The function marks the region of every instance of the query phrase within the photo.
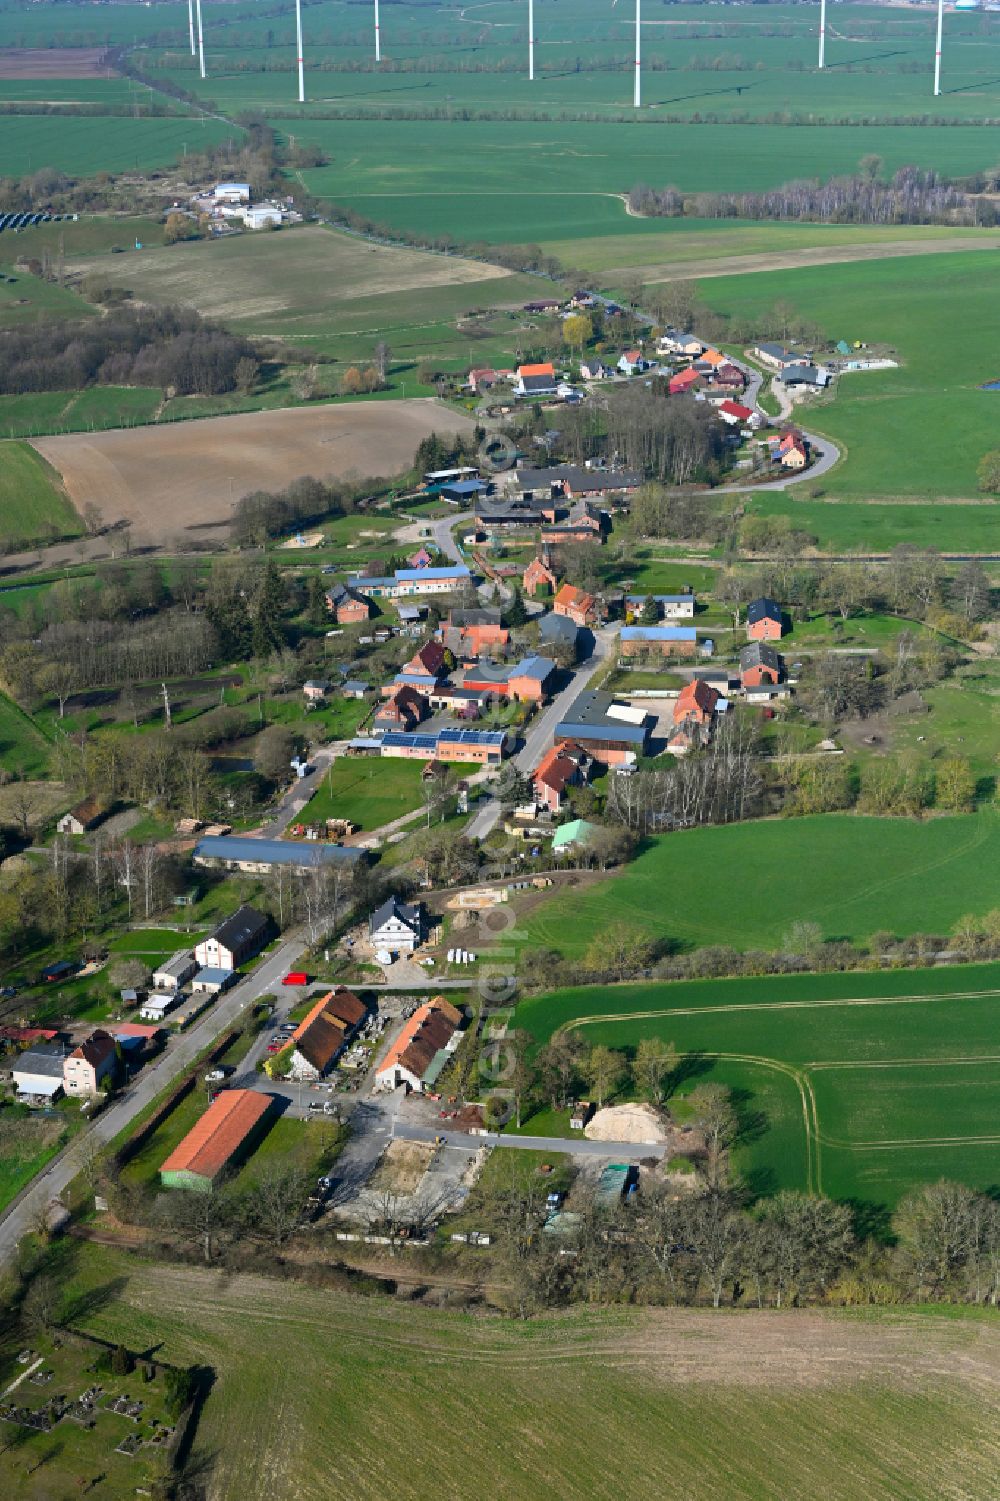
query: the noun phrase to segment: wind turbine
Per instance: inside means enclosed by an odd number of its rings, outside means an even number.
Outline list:
[[[194,20],[194,7],[193,0],[188,0],[190,52],[192,56],[196,56],[196,46]]]
[[[635,13],[635,69],[634,92],[634,107],[638,109],[641,105],[641,0],[636,0]]]
[[[375,43],[375,62],[381,62],[380,38],[379,9],[379,0],[374,0],[374,21]]]
[[[821,71],[825,66],[826,21],[827,0],[821,0],[819,36],[819,50],[818,66]]]
[[[200,75],[203,80],[206,76],[204,52],[203,31],[202,13],[201,0],[195,0],[197,23],[198,53],[199,59]]]
[[[301,0],[296,0],[295,6],[296,20],[296,49],[298,76],[298,98],[300,103],[304,103],[305,99],[304,84],[304,67],[301,10]]]
[[[934,75],[934,96],[938,97],[941,93],[941,74],[943,31],[943,0],[938,0],[938,7]]]
[[[535,76],[534,67],[534,0],[528,0],[528,71],[529,81],[533,81]]]

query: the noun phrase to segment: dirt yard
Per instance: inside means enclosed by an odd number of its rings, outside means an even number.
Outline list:
[[[807,248],[677,262],[665,262],[607,271],[604,275],[612,284],[616,276],[627,274],[650,284],[679,280],[689,280],[853,262],[996,248],[1000,243],[997,237],[978,235],[938,241],[916,239],[869,245],[861,244]]]
[[[433,1144],[396,1139],[389,1143],[382,1160],[368,1186],[377,1192],[387,1192],[399,1195],[410,1195],[416,1192],[426,1173],[435,1152]]]
[[[104,48],[54,49],[0,49],[0,79],[11,80],[92,78],[105,76],[113,72],[104,61],[106,53]]]
[[[333,478],[390,476],[410,466],[419,441],[433,431],[452,433],[472,430],[472,420],[452,413],[432,398],[400,401],[283,409],[92,434],[69,434],[38,439],[33,446],[61,475],[68,495],[79,510],[90,501],[98,506],[107,525],[123,520],[133,523],[135,540],[157,546],[219,535],[228,525],[234,503],[253,490],[280,490],[297,477]]]

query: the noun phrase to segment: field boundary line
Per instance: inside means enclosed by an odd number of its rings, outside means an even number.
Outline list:
[[[555,1031],[560,1032],[589,1025],[676,1016],[704,1015],[800,1009],[823,1009],[842,1006],[853,1007],[888,1005],[910,1005],[924,1002],[1000,998],[1000,987],[978,991],[950,992],[893,996],[835,998],[773,1002],[745,1002],[698,1007],[671,1007],[629,1012],[595,1014],[577,1017],[561,1024]]]

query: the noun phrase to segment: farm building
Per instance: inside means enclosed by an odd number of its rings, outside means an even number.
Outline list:
[[[205,836],[195,847],[192,853],[193,863],[210,867],[218,866],[253,874],[265,874],[277,865],[286,865],[299,869],[308,869],[320,864],[350,864],[365,858],[364,851],[358,848],[329,844],[297,845],[287,841],[235,836]]]
[[[637,625],[623,627],[620,636],[620,654],[625,657],[640,655],[646,652],[657,653],[666,657],[693,657],[697,650],[697,633],[695,627],[679,626],[650,626]]]
[[[139,1011],[140,1018],[144,1021],[160,1023],[179,1003],[181,998],[179,991],[172,991],[157,995],[147,996]],[[197,971],[198,966],[194,965],[192,973]]]
[[[291,1043],[293,1048],[290,1077],[294,1079],[316,1079],[324,1076],[356,1033],[368,1013],[364,1004],[350,991],[342,987],[320,996],[292,1035]]]
[[[152,976],[152,983],[156,990],[175,991],[185,984],[197,970],[198,964],[190,950],[183,949],[178,951],[155,970]]]
[[[196,995],[217,995],[222,993],[234,983],[237,977],[234,970],[220,966],[206,966],[198,970],[192,979],[191,984],[192,993]]]
[[[573,741],[587,751],[594,760],[609,766],[632,764],[637,755],[647,752],[649,728],[645,712],[617,702],[612,694],[599,690],[588,689],[581,693],[567,710],[565,718],[555,726],[554,738]]]
[[[382,1088],[397,1088],[401,1086],[420,1092],[431,1089],[451,1057],[461,1037],[462,1013],[439,995],[419,1007],[408,1021],[376,1069],[376,1082]]]
[[[825,388],[830,382],[830,373],[825,368],[808,363],[797,363],[786,366],[782,369],[778,377],[784,385],[791,387],[802,386],[814,388]]]
[[[761,363],[779,371],[783,370],[789,366],[802,362],[802,356],[777,343],[765,342],[752,347],[752,353]]]
[[[518,366],[514,390],[518,396],[534,396],[555,395],[557,387],[557,383],[554,367],[551,363],[538,363]]]
[[[472,762],[489,766],[500,766],[507,743],[507,732],[503,730],[492,731],[455,728],[412,733],[390,731],[381,739],[380,750],[383,756],[428,760],[436,759],[443,762]]]
[[[217,927],[213,933],[196,945],[194,955],[199,965],[234,970],[243,962],[260,952],[272,934],[272,919],[249,906],[244,905]]]
[[[251,188],[248,182],[219,182],[213,189],[213,197],[217,203],[228,203],[232,204],[249,203],[251,198]]]
[[[222,1092],[160,1167],[160,1179],[164,1188],[184,1188],[208,1193],[227,1169],[231,1168],[246,1156],[262,1135],[274,1102],[271,1096],[251,1090],[230,1089]]]
[[[392,894],[369,918],[369,935],[373,948],[386,950],[390,952],[412,952],[421,942],[425,932],[424,910],[420,903],[408,905]]]
[[[77,804],[59,819],[56,825],[58,832],[75,835],[81,835],[97,827],[107,817],[107,810],[96,798],[88,798]]]
[[[432,595],[459,592],[471,583],[471,573],[465,565],[450,565],[446,567],[430,567],[397,570],[393,576],[355,577],[350,582],[351,589],[373,596],[391,599],[405,598],[417,595]]]
[[[552,659],[533,656],[514,664],[497,664],[485,662],[469,667],[464,674],[462,685],[465,689],[490,693],[518,702],[540,703],[547,697],[549,685],[556,671],[556,664]]]

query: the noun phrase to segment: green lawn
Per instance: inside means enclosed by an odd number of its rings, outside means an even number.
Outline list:
[[[724,943],[739,949],[779,947],[791,923],[798,919],[818,922],[826,938],[863,941],[876,931],[947,933],[959,916],[1000,906],[1000,815],[993,808],[979,814],[917,821],[833,814],[694,829],[658,837],[620,874],[582,890],[556,894],[528,913],[518,926],[529,945],[560,950],[569,959],[581,957],[600,930],[613,921],[625,922],[655,937],[688,948]]]
[[[79,516],[62,489],[55,471],[25,442],[0,442],[0,538],[9,548],[81,535],[82,527]]]
[[[546,1501],[553,1496],[632,1501],[668,1490],[701,1501],[882,1501],[989,1495],[999,1458],[988,1353],[996,1316],[983,1310],[960,1321],[868,1309],[861,1315],[776,1313],[583,1308],[523,1323],[439,1310],[386,1298],[358,1298],[336,1289],[150,1262],[103,1247],[76,1245],[69,1257],[71,1292],[88,1295],[81,1323],[104,1339],[157,1350],[162,1359],[210,1365],[216,1376],[199,1425],[196,1449],[209,1457],[214,1501],[243,1501],[250,1475],[259,1501],[323,1501],[340,1494],[362,1501],[465,1495],[475,1474],[488,1473],[490,1493],[501,1501]],[[40,1501],[51,1492],[19,1489],[26,1501]]]
[[[643,1037],[657,1036],[674,1043],[684,1058],[680,1097],[710,1077],[734,1089],[745,1132],[735,1162],[756,1193],[794,1186],[879,1207],[892,1204],[912,1186],[946,1176],[985,1189],[996,1182],[1000,1072],[995,1043],[1000,993],[1000,965],[975,965],[953,969],[817,975],[567,989],[522,1001],[516,1019],[540,1043],[559,1027],[580,1023],[585,1040],[632,1051]]]
[[[403,759],[362,757],[340,757],[335,760],[322,786],[309,802],[302,815],[304,822],[320,822],[330,817],[349,817],[365,832],[379,828],[422,804],[421,783],[422,762]]]
[[[1000,377],[991,325],[1000,252],[986,251],[960,256],[926,256],[708,280],[700,284],[703,299],[719,311],[753,318],[783,300],[821,328],[829,339],[861,340],[893,349],[901,367],[893,371],[848,373],[841,378],[835,395],[809,408],[802,421],[830,436],[845,453],[844,462],[822,483],[826,497],[861,502],[873,499],[936,501],[948,498],[971,500],[977,496],[976,467],[984,452],[996,445],[998,393],[979,390],[980,384]],[[901,540],[965,551],[996,550],[999,511],[994,507],[911,507],[895,513],[866,505],[849,511],[790,499],[757,501],[754,508],[780,510],[835,545],[887,547]]]
[[[118,935],[110,942],[109,949],[116,954],[134,956],[156,962],[169,957],[179,949],[193,947],[205,935],[200,931],[183,932],[168,928],[136,928]]]

